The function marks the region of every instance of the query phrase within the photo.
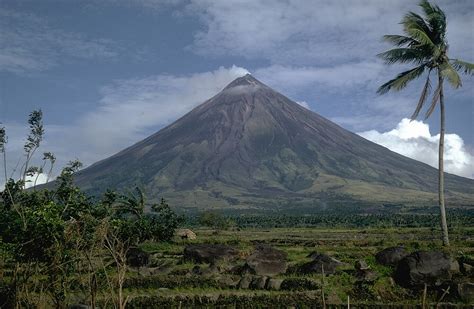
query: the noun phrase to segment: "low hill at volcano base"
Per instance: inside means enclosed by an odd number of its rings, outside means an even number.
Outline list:
[[[111,157],[97,163],[78,173],[76,180],[80,186],[92,193],[99,193],[108,188],[117,189],[129,189],[137,185],[143,188],[149,197],[156,200],[163,196],[175,207],[181,209],[203,209],[207,208],[288,211],[310,210],[375,208],[382,209],[383,205],[420,206],[437,206],[437,170],[427,165],[400,155],[344,129],[315,113],[306,109],[260,82],[249,74],[235,80],[219,93],[167,127]],[[467,207],[474,205],[474,180],[446,174],[446,193],[448,206]]]

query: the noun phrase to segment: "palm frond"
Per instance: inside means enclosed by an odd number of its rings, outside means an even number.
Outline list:
[[[410,28],[405,31],[410,34],[410,36],[414,38],[418,41],[424,45],[428,46],[430,49],[434,49],[437,48],[435,44],[433,43],[431,39],[427,33],[420,29],[414,28]]]
[[[397,77],[391,80],[379,87],[377,91],[378,94],[384,94],[391,90],[397,91],[403,89],[411,81],[415,79],[421,75],[424,71],[426,67],[426,63],[422,65],[415,68],[401,73],[397,75]]]
[[[411,62],[416,64],[420,64],[430,58],[430,53],[427,53],[425,50],[413,48],[395,48],[376,55],[380,58],[384,60],[386,64],[403,63],[407,63]]]
[[[438,83],[437,87],[433,95],[432,99],[431,104],[425,115],[425,120],[430,117],[430,116],[433,112],[435,108],[437,103],[439,100],[442,88],[442,84],[440,83]]]
[[[439,6],[433,5],[427,0],[422,0],[420,3],[420,7],[422,8],[429,26],[431,29],[433,36],[433,42],[436,44],[442,43],[444,40],[446,32],[446,18],[445,13],[441,10]]]
[[[474,75],[474,64],[464,61],[456,59],[452,59],[452,65],[454,69],[458,71],[462,71],[465,74]]]
[[[411,115],[411,120],[413,120],[417,118],[422,108],[425,103],[430,91],[431,87],[430,79],[430,75],[431,69],[429,72],[424,86],[419,100],[416,108],[412,116]]]
[[[462,86],[462,82],[460,77],[458,73],[456,71],[451,65],[451,64],[447,62],[443,62],[439,67],[441,75],[448,80],[452,87],[456,89]]]
[[[394,45],[398,46],[402,46],[406,45],[411,46],[416,45],[420,45],[420,42],[419,42],[412,38],[407,36],[399,35],[384,35],[383,38],[383,40]]]
[[[423,18],[419,15],[410,11],[409,13],[405,15],[401,23],[403,26],[404,32],[410,37],[414,36],[414,38],[418,40],[420,38],[427,42],[423,44],[429,44],[429,42],[433,43],[432,31],[430,27]],[[420,31],[413,31],[418,30]]]

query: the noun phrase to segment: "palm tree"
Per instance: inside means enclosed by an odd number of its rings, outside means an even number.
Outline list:
[[[405,15],[402,21],[404,35],[385,35],[383,39],[397,47],[377,55],[388,64],[401,63],[410,63],[417,66],[399,74],[393,79],[380,86],[377,93],[384,94],[391,90],[397,91],[406,87],[408,83],[426,73],[427,77],[417,105],[411,119],[416,119],[430,94],[431,86],[430,76],[433,72],[437,79],[437,84],[430,103],[425,115],[425,120],[431,115],[439,101],[440,111],[439,167],[439,203],[443,245],[448,246],[449,242],[448,231],[446,219],[444,195],[444,168],[443,161],[445,125],[445,113],[443,83],[445,79],[456,89],[463,85],[457,71],[470,75],[474,74],[474,64],[448,57],[448,46],[446,38],[446,15],[437,5],[432,4],[426,0],[422,0],[419,5],[422,9],[424,16],[411,12]]]

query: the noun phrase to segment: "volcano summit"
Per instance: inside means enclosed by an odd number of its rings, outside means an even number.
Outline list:
[[[427,165],[400,155],[346,130],[317,114],[306,109],[247,74],[233,81],[219,93],[167,127],[130,147],[77,173],[76,180],[81,187],[93,193],[97,193],[107,188],[124,189],[139,185],[153,199],[164,197],[175,207],[183,209],[192,208],[224,208],[290,210],[307,209],[316,210],[328,207],[382,207],[387,204],[409,206],[437,206],[437,170]],[[474,205],[474,180],[446,174],[447,206],[465,206]]]

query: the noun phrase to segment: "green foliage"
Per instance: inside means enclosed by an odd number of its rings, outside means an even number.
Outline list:
[[[410,227],[414,228],[419,227],[430,227],[437,226],[439,218],[436,214],[430,213],[426,213],[418,214],[414,213],[402,214],[391,213],[377,214],[363,214],[341,213],[332,213],[312,215],[269,214],[241,215],[221,215],[223,221],[228,221],[233,222],[238,228],[293,228],[297,227],[358,228],[373,228]],[[450,228],[454,228],[457,226],[465,226],[474,225],[474,212],[467,210],[453,210],[447,211],[450,218]],[[208,220],[202,221],[202,215],[186,217],[185,225],[190,226],[204,226],[209,227],[213,221]]]
[[[206,211],[199,215],[198,220],[199,224],[212,228],[220,230],[224,230],[230,228],[234,223],[231,219],[226,217],[219,213],[211,211]]]
[[[42,172],[47,162],[50,162],[50,173],[56,160],[55,156],[48,152],[43,154],[43,167],[27,167],[42,139],[44,133],[41,111],[33,111],[29,119],[30,131],[24,148],[26,156],[22,174],[19,180],[7,179],[5,188],[0,194],[0,260],[15,266],[8,282],[0,287],[0,300],[3,296],[17,306],[33,301],[29,306],[34,306],[34,300],[29,299],[30,292],[36,293],[39,288],[50,296],[51,304],[59,308],[64,307],[68,292],[75,284],[77,274],[87,273],[91,281],[86,285],[93,303],[99,284],[98,279],[109,283],[110,287],[115,285],[104,272],[109,266],[110,257],[114,259],[117,264],[125,262],[123,256],[131,245],[137,245],[146,240],[167,241],[171,239],[175,229],[179,223],[179,218],[164,201],[155,207],[153,214],[145,214],[145,194],[137,189],[138,194],[124,194],[108,191],[97,201],[80,190],[74,183],[74,175],[83,165],[77,160],[69,162],[57,178],[53,189],[25,190],[25,176],[32,176]],[[0,133],[0,151],[5,155],[6,134],[2,127]]]
[[[418,66],[399,74],[393,79],[380,86],[377,92],[380,94],[384,94],[391,90],[397,91],[403,89],[413,80],[419,77],[428,69],[430,73],[433,70],[437,71],[439,76],[446,79],[455,89],[462,85],[458,72],[472,75],[474,65],[465,61],[448,58],[448,45],[446,39],[446,17],[443,11],[437,6],[425,0],[423,0],[419,3],[424,15],[421,16],[411,11],[403,17],[402,23],[404,35],[385,35],[383,39],[397,47],[377,55],[388,64],[403,63],[412,63]],[[420,99],[412,118],[413,120],[417,117],[427,98],[430,90],[429,83],[429,74],[427,80],[420,97]],[[426,115],[426,119],[430,116],[440,98],[439,93],[435,91],[431,105]]]

